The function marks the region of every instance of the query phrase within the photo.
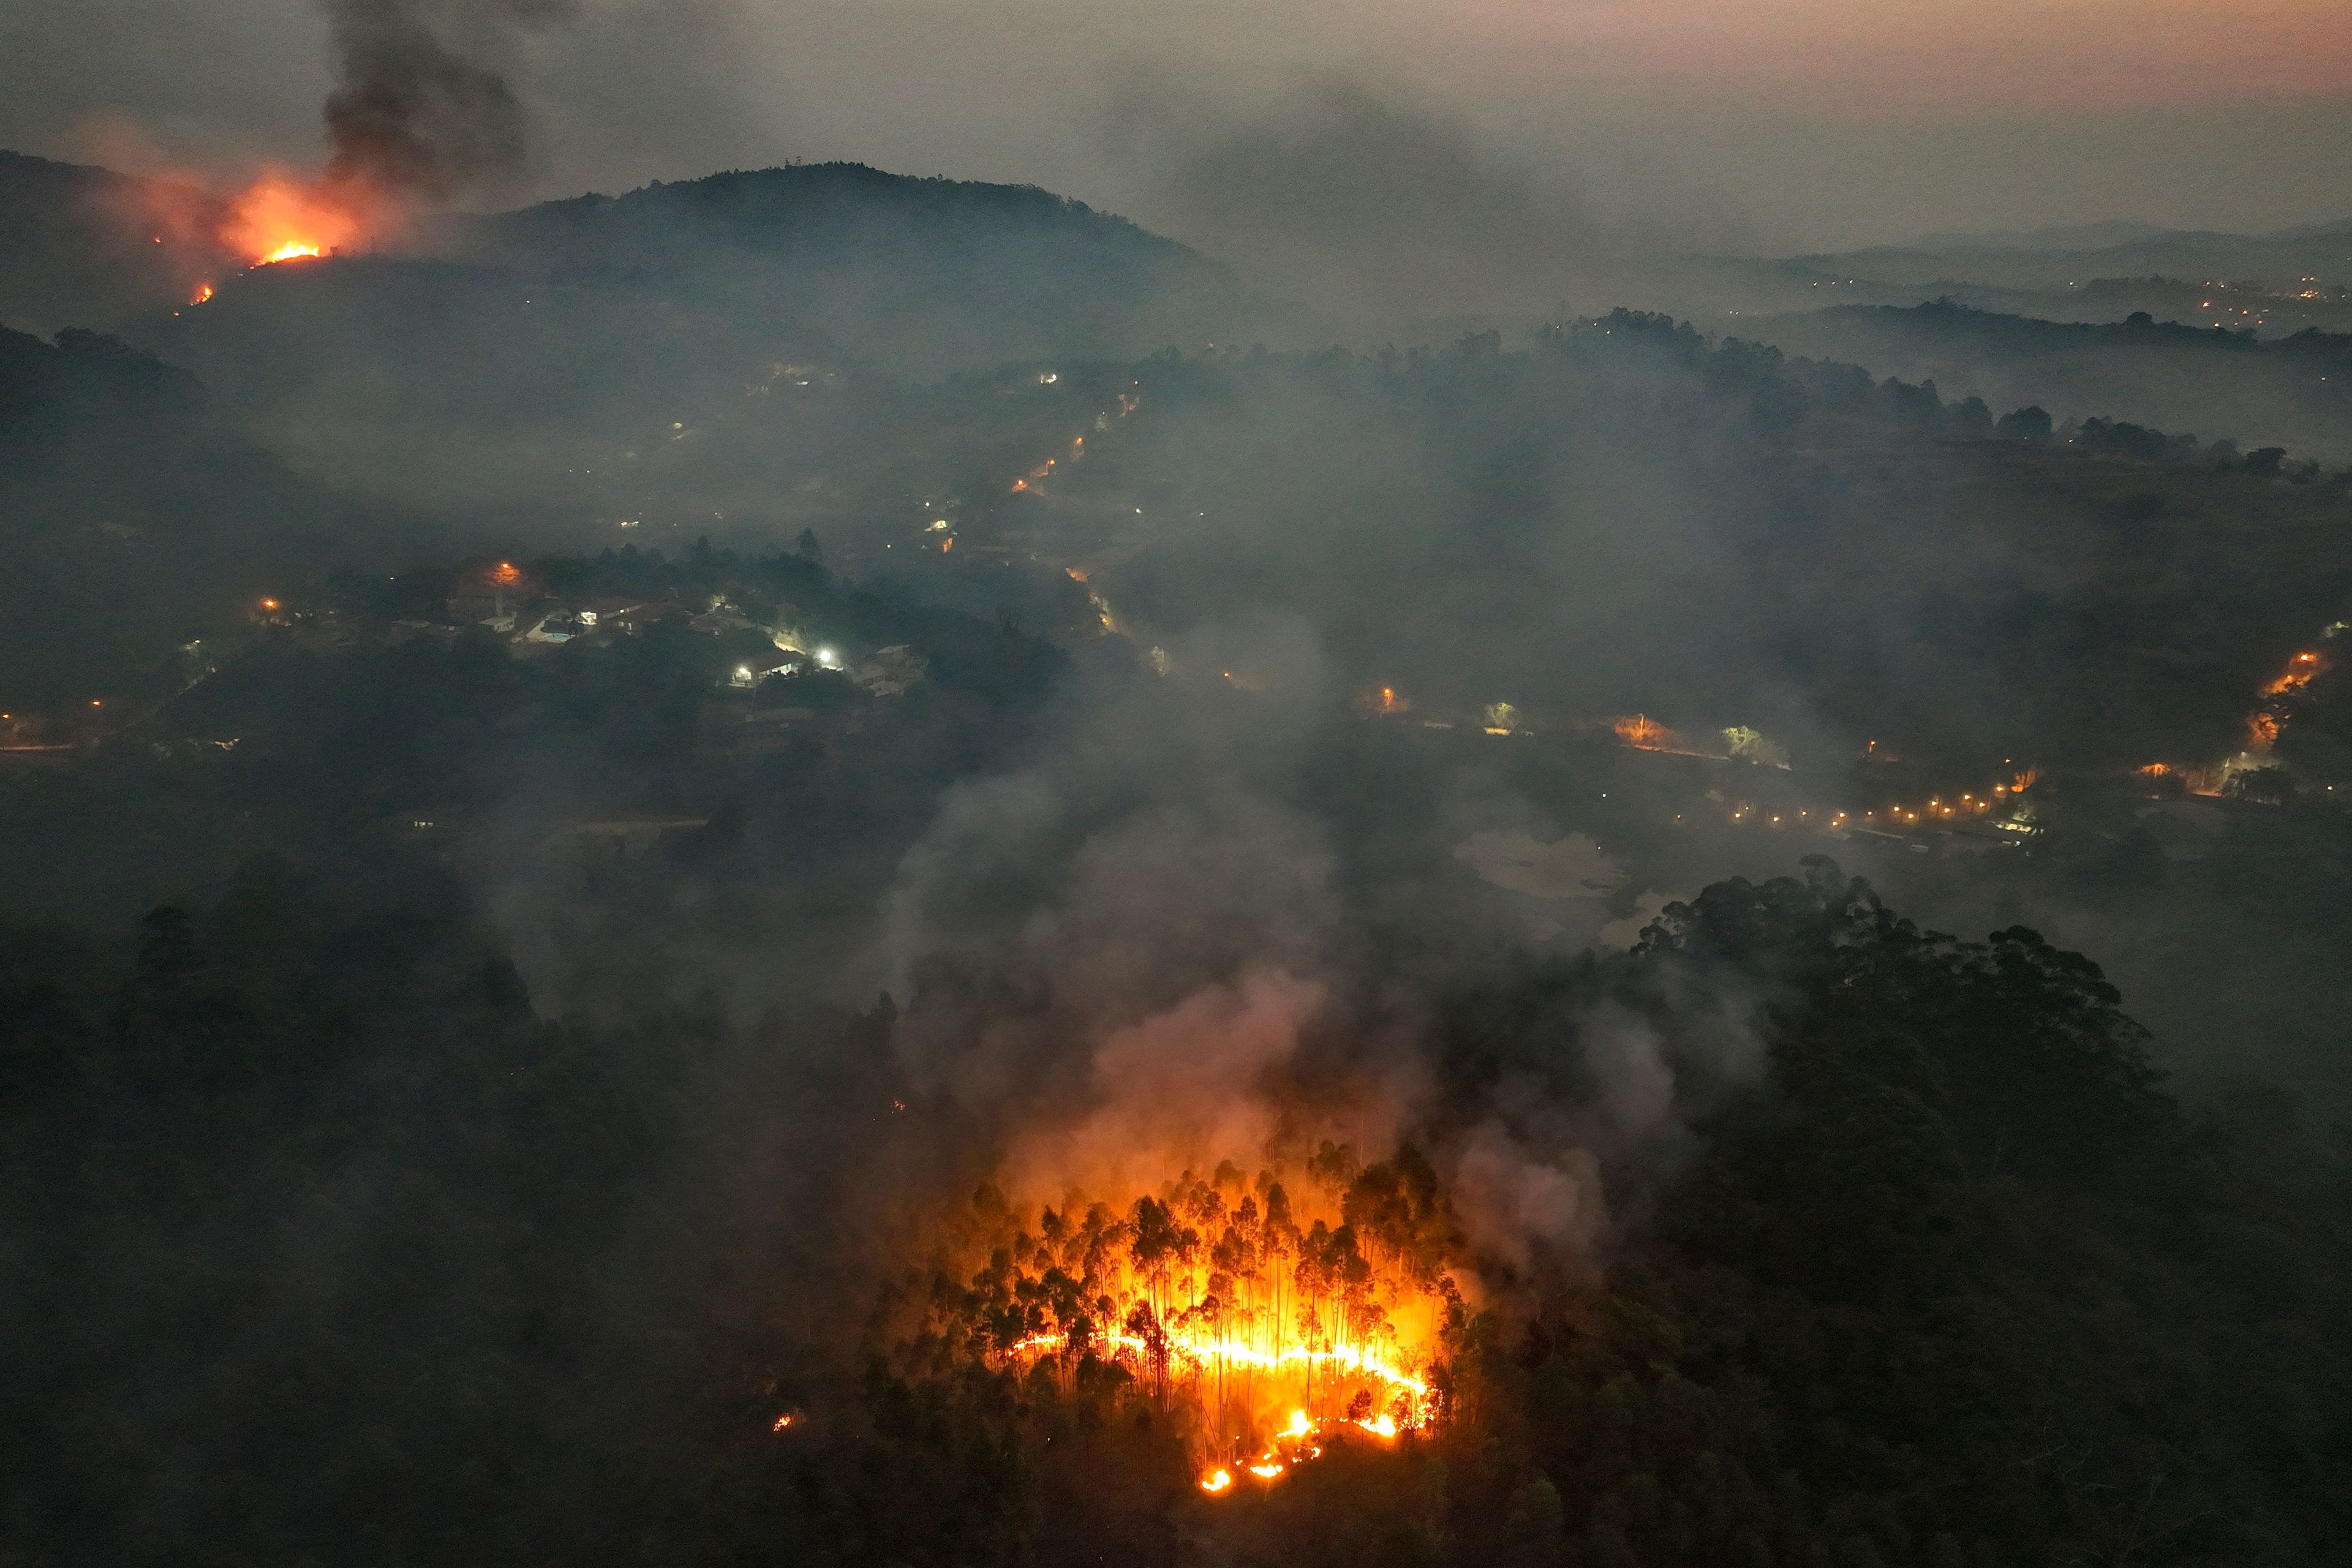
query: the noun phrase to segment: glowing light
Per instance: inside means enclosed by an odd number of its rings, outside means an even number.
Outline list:
[[[1392,1240],[1360,1254],[1340,1215],[1338,1188],[1321,1184],[1294,1198],[1262,1171],[1254,1191],[1223,1166],[1214,1184],[1188,1172],[1157,1200],[1143,1195],[1127,1208],[1074,1199],[1058,1214],[1045,1210],[1013,1288],[1057,1269],[1086,1275],[1083,1330],[1042,1323],[996,1353],[1038,1361],[1037,1372],[1073,1377],[1072,1359],[1112,1361],[1157,1387],[1157,1397],[1193,1401],[1203,1435],[1194,1470],[1204,1491],[1216,1492],[1244,1475],[1269,1483],[1311,1461],[1350,1428],[1364,1440],[1392,1441],[1434,1420],[1440,1398],[1431,1381],[1451,1285],[1426,1262],[1411,1263]]]
[[[250,258],[256,267],[324,255],[354,243],[362,237],[367,223],[356,206],[368,204],[365,193],[354,189],[331,191],[323,186],[306,184],[281,171],[263,175],[236,198],[219,237],[226,246]]]
[[[2285,670],[2261,689],[2261,695],[2267,697],[2281,696],[2298,690],[2327,670],[2326,662],[2315,652],[2305,651],[2295,655]]]
[[[1213,1494],[1223,1492],[1234,1485],[1234,1479],[1229,1470],[1221,1468],[1213,1471],[1198,1483],[1203,1491]]]
[[[189,299],[190,305],[202,305],[214,298],[215,291],[213,286],[208,282],[200,282],[193,290]]]
[[[772,1427],[772,1431],[781,1433],[792,1426],[794,1422],[794,1415],[788,1412],[778,1415]]]
[[[1666,750],[1671,742],[1680,740],[1664,727],[1642,713],[1616,719],[1612,721],[1612,731],[1622,742],[1637,749],[1651,750]]]

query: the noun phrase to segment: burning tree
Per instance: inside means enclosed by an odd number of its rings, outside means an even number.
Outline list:
[[[944,1264],[910,1300],[916,1310],[889,1353],[919,1378],[986,1373],[1107,1406],[1135,1405],[1170,1419],[1193,1460],[1203,1492],[1224,1493],[1243,1474],[1270,1483],[1339,1439],[1388,1443],[1443,1418],[1442,1345],[1465,1318],[1452,1274],[1463,1250],[1450,1203],[1433,1168],[1412,1144],[1365,1168],[1348,1145],[1322,1142],[1294,1183],[1280,1161],[1248,1174],[1228,1159],[1204,1177],[1189,1168],[1158,1190],[1106,1202],[1076,1191],[1025,1223],[997,1193],[984,1188],[968,1216],[967,1255],[987,1258],[968,1273]]]

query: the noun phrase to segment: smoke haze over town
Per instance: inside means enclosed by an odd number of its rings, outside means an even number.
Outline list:
[[[0,5],[0,1568],[93,1563],[1654,1568],[2320,1565],[2352,1528],[2352,30],[2316,0],[1864,5],[1842,0],[1104,6],[689,0],[100,0],[67,10]]]

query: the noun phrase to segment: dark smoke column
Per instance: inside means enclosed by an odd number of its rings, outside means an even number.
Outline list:
[[[322,0],[341,58],[341,82],[325,102],[324,116],[334,151],[328,168],[331,182],[362,186],[380,196],[439,203],[469,187],[497,184],[523,171],[530,150],[528,114],[503,74],[523,37],[570,18],[573,0]]]

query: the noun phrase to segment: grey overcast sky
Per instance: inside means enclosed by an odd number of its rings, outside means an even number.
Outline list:
[[[1348,147],[1383,163],[1373,195],[1410,200],[1412,180],[1471,181],[1553,221],[1706,246],[1778,251],[1839,247],[1953,228],[2009,228],[2115,217],[2199,227],[2257,228],[2352,216],[2352,27],[2343,0],[1160,0],[1149,5],[1062,0],[576,0],[571,18],[528,39],[510,76],[535,119],[536,164],[512,197],[605,190],[789,159],[853,159],[907,173],[1038,183],[1215,248],[1196,178],[1228,149],[1313,150],[1331,179],[1360,176]],[[324,153],[319,107],[335,75],[329,30],[317,0],[0,0],[0,146],[57,157],[185,169],[229,183],[268,160],[314,167]],[[410,0],[424,10],[464,11],[457,0]]]

